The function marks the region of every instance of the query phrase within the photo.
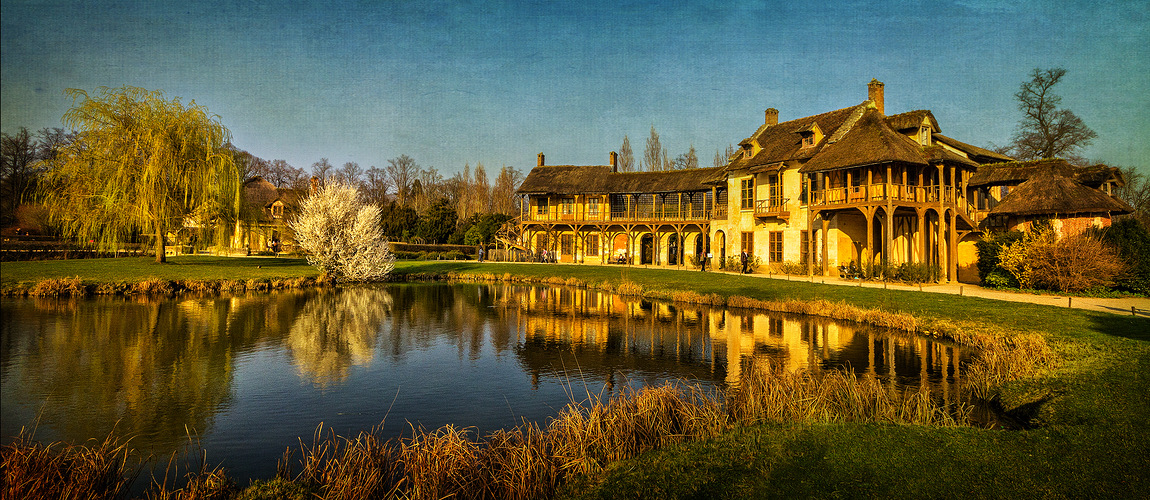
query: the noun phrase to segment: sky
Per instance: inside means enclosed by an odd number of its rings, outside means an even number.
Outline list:
[[[60,127],[63,114],[72,104],[64,89],[137,86],[206,106],[231,132],[234,145],[264,159],[281,159],[304,169],[324,157],[337,167],[351,160],[366,169],[405,154],[447,176],[481,162],[492,179],[504,164],[528,171],[543,151],[548,164],[603,165],[627,135],[638,160],[653,126],[672,158],[695,146],[701,166],[711,166],[715,152],[750,136],[762,122],[765,108],[778,108],[780,122],[854,105],[867,99],[867,84],[873,77],[885,83],[886,114],[931,109],[945,135],[982,147],[1008,143],[1021,117],[1014,94],[1034,68],[1064,67],[1068,73],[1054,91],[1098,136],[1083,156],[1118,166],[1133,166],[1150,173],[1150,2],[1015,0],[756,2],[612,1],[522,2],[348,1],[305,2],[125,1],[96,2],[4,0],[0,5],[0,129]]]

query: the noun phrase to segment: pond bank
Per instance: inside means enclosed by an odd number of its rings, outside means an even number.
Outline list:
[[[706,280],[698,279],[701,273],[654,269],[459,262],[401,262],[397,267],[399,275],[477,276],[513,274],[534,282],[608,283],[617,288],[629,281],[639,287],[630,291],[661,298],[679,293],[697,300],[723,298],[729,306],[733,295],[767,303],[812,302],[843,303],[859,311],[875,310],[929,324],[949,325],[955,331],[998,331],[1038,335],[1051,349],[1050,361],[1028,376],[998,382],[998,399],[1006,410],[1029,417],[1037,429],[1018,432],[897,424],[821,423],[775,423],[736,428],[710,439],[691,443],[667,443],[664,451],[650,450],[633,458],[605,465],[601,472],[567,485],[561,494],[581,499],[644,495],[668,498],[694,496],[725,498],[787,496],[1011,497],[1084,496],[1132,497],[1144,493],[1150,480],[1144,472],[1150,460],[1150,376],[1150,321],[1140,317],[1019,303],[1004,307],[1000,301],[891,289],[864,288],[778,279],[767,282],[743,276],[709,272]],[[361,442],[350,436],[348,444]]]

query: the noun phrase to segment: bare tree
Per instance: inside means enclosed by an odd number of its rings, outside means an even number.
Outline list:
[[[308,189],[309,179],[307,173],[304,169],[293,167],[284,160],[280,159],[276,159],[269,163],[266,179],[275,186],[282,188],[301,189]]]
[[[313,163],[311,167],[313,176],[317,178],[322,186],[325,184],[334,167],[327,158],[321,158],[320,161]]]
[[[352,186],[353,187],[360,188],[362,183],[361,178],[364,170],[355,162],[346,162],[342,167],[335,172],[335,177],[344,183]]]
[[[420,214],[425,214],[437,199],[450,197],[450,193],[446,182],[435,167],[429,167],[425,169],[420,169],[411,183],[411,196],[413,208]]]
[[[1067,74],[1064,68],[1055,68],[1044,70],[1035,68],[1031,74],[1031,80],[1021,84],[1020,89],[1015,96],[1024,115],[1012,140],[1011,151],[1014,157],[1023,160],[1062,157],[1081,164],[1085,160],[1080,156],[1081,150],[1090,145],[1097,134],[1082,122],[1082,120],[1069,110],[1057,108],[1061,101],[1061,97],[1053,93],[1052,88]]]
[[[632,149],[627,135],[625,135],[620,151],[618,161],[618,170],[621,172],[633,172],[635,168],[635,161]]]
[[[519,215],[518,209],[515,203],[515,191],[522,180],[522,174],[513,167],[503,166],[497,178],[492,191],[492,212],[505,214],[515,216]]]
[[[11,135],[3,133],[0,140],[2,153],[2,176],[0,180],[3,184],[4,189],[3,210],[3,217],[5,224],[14,216],[16,208],[20,205],[34,184],[37,158],[37,147],[26,127],[21,127],[17,132]]]
[[[1150,179],[1133,167],[1121,168],[1126,185],[1117,188],[1114,192],[1115,196],[1131,205],[1135,211],[1126,217],[1132,217],[1142,222],[1145,227],[1150,228]]]
[[[734,149],[733,145],[729,144],[725,151],[717,150],[716,151],[714,159],[714,167],[721,167],[726,166],[729,162],[731,157],[734,153]]]
[[[648,171],[658,171],[663,170],[664,151],[661,145],[659,135],[652,124],[649,137],[647,140],[642,165],[643,170]]]
[[[368,202],[376,205],[383,206],[386,201],[387,193],[390,183],[385,170],[372,166],[365,172],[364,176],[363,189]]]
[[[409,202],[413,183],[419,174],[419,167],[412,158],[405,154],[396,158],[390,159],[386,168],[387,175],[391,184],[396,190],[397,203],[401,206],[406,206]]]
[[[60,151],[69,144],[76,140],[77,135],[74,131],[69,132],[64,129],[56,127],[57,128],[44,128],[37,132],[37,155],[41,160],[50,161],[56,158]]]
[[[491,187],[485,170],[482,163],[478,163],[473,173],[473,191],[474,213],[491,213]]]

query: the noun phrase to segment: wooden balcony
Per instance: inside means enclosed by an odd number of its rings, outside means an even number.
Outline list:
[[[596,213],[584,213],[578,212],[566,214],[556,211],[550,211],[544,214],[533,212],[524,214],[523,222],[578,223],[645,222],[709,222],[716,211],[693,207],[685,207],[681,210],[674,207],[659,210],[642,207],[634,207],[630,210],[614,210]],[[722,215],[725,219],[725,209]]]
[[[789,219],[790,215],[789,205],[789,199],[768,199],[766,200],[756,200],[754,216],[762,218],[770,218]]]
[[[940,202],[949,205],[954,203],[955,190],[946,187],[932,186],[920,186],[901,184],[885,183],[879,184],[832,188],[813,191],[811,198],[812,205],[821,207],[834,206],[859,206],[885,204],[888,200],[901,205],[914,204],[936,204]]]

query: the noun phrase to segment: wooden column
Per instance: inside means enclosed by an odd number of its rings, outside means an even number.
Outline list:
[[[885,223],[882,254],[883,252],[882,260],[884,267],[889,266],[891,262],[890,255],[892,248],[893,216],[893,199],[891,191],[892,167],[889,163],[886,168],[886,175],[884,179],[884,196],[886,199],[886,206]]]
[[[808,259],[807,266],[808,276],[813,276],[815,249],[815,232],[813,228],[814,218],[814,194],[812,188],[812,184],[811,175],[804,176],[808,194],[807,205],[807,219],[808,247],[807,251]]]
[[[862,209],[866,220],[866,229],[865,262],[866,266],[862,269],[872,269],[874,260],[873,257],[873,223],[874,209],[868,206]],[[867,277],[870,277],[869,272]]]
[[[822,250],[821,254],[822,260],[822,274],[824,277],[829,275],[829,261],[828,257],[829,239],[829,222],[824,216],[822,219]],[[810,257],[813,261],[813,252]]]
[[[949,264],[948,273],[949,271],[949,279],[952,283],[957,281],[957,257],[958,235],[956,224],[957,215],[955,210],[950,211],[950,217],[948,226],[949,232],[948,258]]]

